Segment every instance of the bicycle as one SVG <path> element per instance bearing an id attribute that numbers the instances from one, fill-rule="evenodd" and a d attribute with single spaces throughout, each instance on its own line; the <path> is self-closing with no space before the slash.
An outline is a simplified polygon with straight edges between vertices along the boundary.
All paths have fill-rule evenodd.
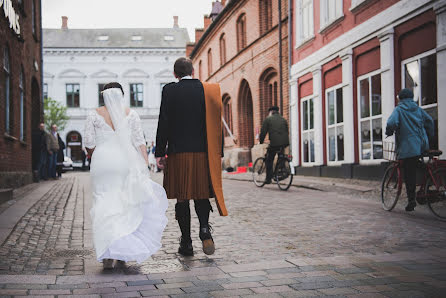
<path id="1" fill-rule="evenodd" d="M 441 160 L 437 158 L 443 153 L 439 150 L 429 150 L 420 157 L 419 168 L 423 168 L 423 179 L 417 185 L 419 188 L 416 193 L 416 200 L 419 205 L 427 205 L 432 214 L 439 220 L 446 221 L 446 160 Z M 397 159 L 395 144 L 392 142 L 384 142 L 383 154 L 385 159 L 389 160 L 390 164 L 387 168 L 384 174 L 381 187 L 381 197 L 383 209 L 390 212 L 396 205 L 401 194 L 403 182 L 402 171 L 402 167 L 403 161 Z M 429 157 L 428 161 L 424 163 L 424 157 Z"/>
<path id="2" fill-rule="evenodd" d="M 291 156 L 284 154 L 284 148 L 281 148 L 278 154 L 277 162 L 273 171 L 273 179 L 281 190 L 285 191 L 289 189 L 291 185 L 293 180 L 293 176 L 290 165 L 291 161 Z M 263 187 L 266 183 L 266 159 L 267 155 L 266 155 L 255 160 L 253 167 L 253 180 L 255 185 L 259 187 Z"/>

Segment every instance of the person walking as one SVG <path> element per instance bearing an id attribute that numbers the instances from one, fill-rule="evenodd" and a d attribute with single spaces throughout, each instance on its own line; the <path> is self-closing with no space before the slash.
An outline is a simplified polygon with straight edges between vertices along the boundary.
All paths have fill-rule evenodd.
<path id="1" fill-rule="evenodd" d="M 395 133 L 396 148 L 397 158 L 403 161 L 403 166 L 404 178 L 408 200 L 408 203 L 405 209 L 407 212 L 413 211 L 416 206 L 416 175 L 417 163 L 419 159 L 425 151 L 429 150 L 429 138 L 432 138 L 434 134 L 434 123 L 432 118 L 421 108 L 417 104 L 413 99 L 414 95 L 411 89 L 402 89 L 398 95 L 399 103 L 387 121 L 386 131 L 386 135 L 390 136 Z"/>
<path id="2" fill-rule="evenodd" d="M 269 108 L 269 115 L 263 122 L 259 138 L 260 144 L 263 144 L 267 134 L 269 135 L 270 144 L 267 150 L 266 165 L 267 174 L 266 177 L 266 184 L 270 184 L 272 179 L 273 173 L 273 165 L 276 154 L 289 145 L 289 139 L 288 124 L 286 120 L 280 115 L 278 106 L 273 106 Z"/>
<path id="3" fill-rule="evenodd" d="M 57 177 L 60 178 L 62 177 L 63 164 L 64 160 L 64 149 L 66 148 L 65 144 L 62 140 L 59 133 L 57 133 L 58 142 L 59 146 L 59 149 L 57 153 L 57 166 L 56 164 Z"/>
<path id="4" fill-rule="evenodd" d="M 47 165 L 48 163 L 48 177 L 54 179 L 56 179 L 57 154 L 59 150 L 59 145 L 58 138 L 57 127 L 54 123 L 51 127 L 51 132 L 47 135 L 46 140 L 47 144 L 48 160 Z"/>
<path id="5" fill-rule="evenodd" d="M 191 236 L 191 218 L 189 201 L 194 199 L 194 204 L 200 225 L 199 236 L 205 254 L 210 255 L 214 253 L 215 247 L 209 223 L 209 216 L 212 209 L 209 198 L 215 197 L 220 215 L 227 216 L 222 189 L 221 171 L 222 143 L 222 133 L 221 112 L 222 106 L 220 88 L 218 84 L 201 83 L 198 79 L 193 79 L 193 68 L 191 60 L 187 58 L 178 58 L 174 64 L 174 75 L 180 82 L 165 85 L 163 89 L 157 133 L 155 154 L 158 168 L 164 169 L 164 180 L 163 185 L 166 191 L 168 199 L 178 199 L 175 208 L 175 215 L 181 231 L 181 239 L 178 251 L 181 255 L 190 256 L 194 255 Z"/>

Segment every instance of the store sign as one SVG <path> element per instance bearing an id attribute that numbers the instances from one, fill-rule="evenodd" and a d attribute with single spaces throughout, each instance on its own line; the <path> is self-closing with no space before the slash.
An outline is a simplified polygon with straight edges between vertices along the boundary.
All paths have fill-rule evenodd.
<path id="1" fill-rule="evenodd" d="M 0 0 L 0 10 L 2 9 L 6 18 L 9 20 L 10 28 L 14 30 L 14 32 L 18 35 L 20 35 L 20 31 L 19 16 L 14 9 L 12 4 L 12 0 Z"/>

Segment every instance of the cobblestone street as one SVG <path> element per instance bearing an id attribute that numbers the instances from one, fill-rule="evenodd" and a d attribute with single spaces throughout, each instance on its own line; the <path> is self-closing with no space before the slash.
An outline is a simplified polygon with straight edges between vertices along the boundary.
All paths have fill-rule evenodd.
<path id="1" fill-rule="evenodd" d="M 330 183 L 326 182 L 319 187 L 304 188 L 302 180 L 285 193 L 274 185 L 258 188 L 251 182 L 224 179 L 224 187 L 229 217 L 219 217 L 217 211 L 210 215 L 217 251 L 211 258 L 203 254 L 198 236 L 198 219 L 192 218 L 195 256 L 185 258 L 177 254 L 180 232 L 174 217 L 174 201 L 170 202 L 168 213 L 169 222 L 163 236 L 163 247 L 151 260 L 142 264 L 130 263 L 111 272 L 102 272 L 102 265 L 96 261 L 93 249 L 89 211 L 91 204 L 89 174 L 76 172 L 63 175 L 63 179 L 30 186 L 16 194 L 14 200 L 0 206 L 0 296 L 25 296 L 66 297 L 70 296 L 117 297 L 159 296 L 168 297 L 303 297 L 318 296 L 341 297 L 440 297 L 446 296 L 446 224 L 435 219 L 420 206 L 415 213 L 408 214 L 403 211 L 404 201 L 390 214 L 382 209 L 376 191 L 377 182 L 368 184 L 370 191 L 364 191 L 365 186 L 337 184 L 330 188 Z M 153 179 L 161 184 L 162 175 L 156 174 Z"/>

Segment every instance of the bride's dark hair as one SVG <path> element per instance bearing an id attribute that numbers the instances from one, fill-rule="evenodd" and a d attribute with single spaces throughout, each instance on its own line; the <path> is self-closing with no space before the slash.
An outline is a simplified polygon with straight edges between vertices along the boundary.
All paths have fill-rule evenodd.
<path id="1" fill-rule="evenodd" d="M 110 82 L 112 83 L 108 83 L 104 85 L 103 90 L 104 91 L 108 89 L 114 88 L 118 88 L 121 89 L 123 96 L 124 94 L 124 92 L 122 87 L 120 83 L 116 82 Z"/>

